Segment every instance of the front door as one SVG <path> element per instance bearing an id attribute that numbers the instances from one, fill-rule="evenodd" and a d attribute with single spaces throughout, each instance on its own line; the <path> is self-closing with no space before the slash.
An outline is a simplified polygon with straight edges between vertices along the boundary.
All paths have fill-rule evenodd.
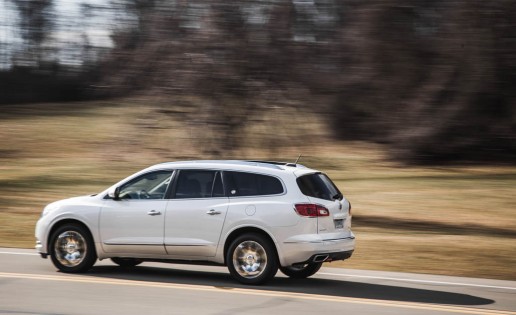
<path id="1" fill-rule="evenodd" d="M 113 253 L 127 256 L 144 254 L 151 255 L 161 255 L 166 254 L 163 241 L 164 235 L 165 212 L 167 207 L 166 192 L 171 179 L 172 171 L 157 171 L 142 175 L 120 187 L 119 200 L 106 200 L 100 214 L 100 235 L 104 252 Z"/>

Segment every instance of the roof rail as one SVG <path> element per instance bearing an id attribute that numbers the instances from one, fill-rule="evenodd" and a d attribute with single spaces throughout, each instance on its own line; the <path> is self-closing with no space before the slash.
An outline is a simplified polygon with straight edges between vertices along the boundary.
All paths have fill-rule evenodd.
<path id="1" fill-rule="evenodd" d="M 261 160 L 247 160 L 247 162 L 258 163 L 271 164 L 275 165 L 279 165 L 293 167 L 301 167 L 305 168 L 305 166 L 304 165 L 288 162 L 273 161 Z"/>

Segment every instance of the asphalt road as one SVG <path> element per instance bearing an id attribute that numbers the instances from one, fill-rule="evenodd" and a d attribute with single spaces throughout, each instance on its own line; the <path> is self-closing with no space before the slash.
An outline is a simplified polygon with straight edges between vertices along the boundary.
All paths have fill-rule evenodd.
<path id="1" fill-rule="evenodd" d="M 487 314 L 491 315 L 516 314 L 516 281 L 507 281 L 342 269 L 338 268 L 324 268 L 314 277 L 301 280 L 288 279 L 279 272 L 275 279 L 266 286 L 252 287 L 240 285 L 233 281 L 225 268 L 147 263 L 130 270 L 121 269 L 109 261 L 98 262 L 92 270 L 86 274 L 74 275 L 57 272 L 49 259 L 42 259 L 33 250 L 0 248 L 0 314 L 32 315 L 105 314 L 189 314 L 270 314 L 397 314 Z"/>

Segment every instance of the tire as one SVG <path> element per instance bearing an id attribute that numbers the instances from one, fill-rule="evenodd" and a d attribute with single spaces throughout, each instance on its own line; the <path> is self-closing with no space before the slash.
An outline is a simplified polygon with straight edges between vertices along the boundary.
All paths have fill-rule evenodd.
<path id="1" fill-rule="evenodd" d="M 131 268 L 136 266 L 142 263 L 143 261 L 139 259 L 131 258 L 126 258 L 114 257 L 110 259 L 113 261 L 113 262 L 121 267 L 126 268 Z"/>
<path id="2" fill-rule="evenodd" d="M 253 233 L 238 236 L 230 245 L 226 254 L 226 262 L 231 276 L 240 283 L 251 285 L 256 285 L 263 284 L 272 279 L 278 271 L 278 260 L 275 247 L 269 239 L 259 234 Z"/>
<path id="3" fill-rule="evenodd" d="M 93 266 L 97 259 L 97 257 L 93 240 L 89 231 L 86 227 L 78 224 L 66 224 L 59 227 L 52 233 L 49 244 L 49 252 L 53 263 L 60 271 L 68 273 L 78 273 L 88 271 Z"/>
<path id="4" fill-rule="evenodd" d="M 302 279 L 307 278 L 317 273 L 322 266 L 323 263 L 310 263 L 312 264 L 307 264 L 300 267 L 289 266 L 285 267 L 280 267 L 281 272 L 288 276 L 288 277 L 296 279 Z"/>

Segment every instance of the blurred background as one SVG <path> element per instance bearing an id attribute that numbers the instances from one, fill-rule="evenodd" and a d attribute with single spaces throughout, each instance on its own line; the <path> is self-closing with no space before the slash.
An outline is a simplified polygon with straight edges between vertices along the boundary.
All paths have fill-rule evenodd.
<path id="1" fill-rule="evenodd" d="M 355 256 L 341 266 L 350 267 L 516 279 L 516 215 L 516 6 L 513 1 L 463 1 L 247 0 L 0 0 L 0 190 L 0 246 L 33 247 L 33 226 L 44 204 L 56 199 L 98 191 L 145 166 L 168 160 L 226 158 L 294 160 L 302 153 L 301 163 L 327 172 L 352 202 L 359 245 Z"/>

